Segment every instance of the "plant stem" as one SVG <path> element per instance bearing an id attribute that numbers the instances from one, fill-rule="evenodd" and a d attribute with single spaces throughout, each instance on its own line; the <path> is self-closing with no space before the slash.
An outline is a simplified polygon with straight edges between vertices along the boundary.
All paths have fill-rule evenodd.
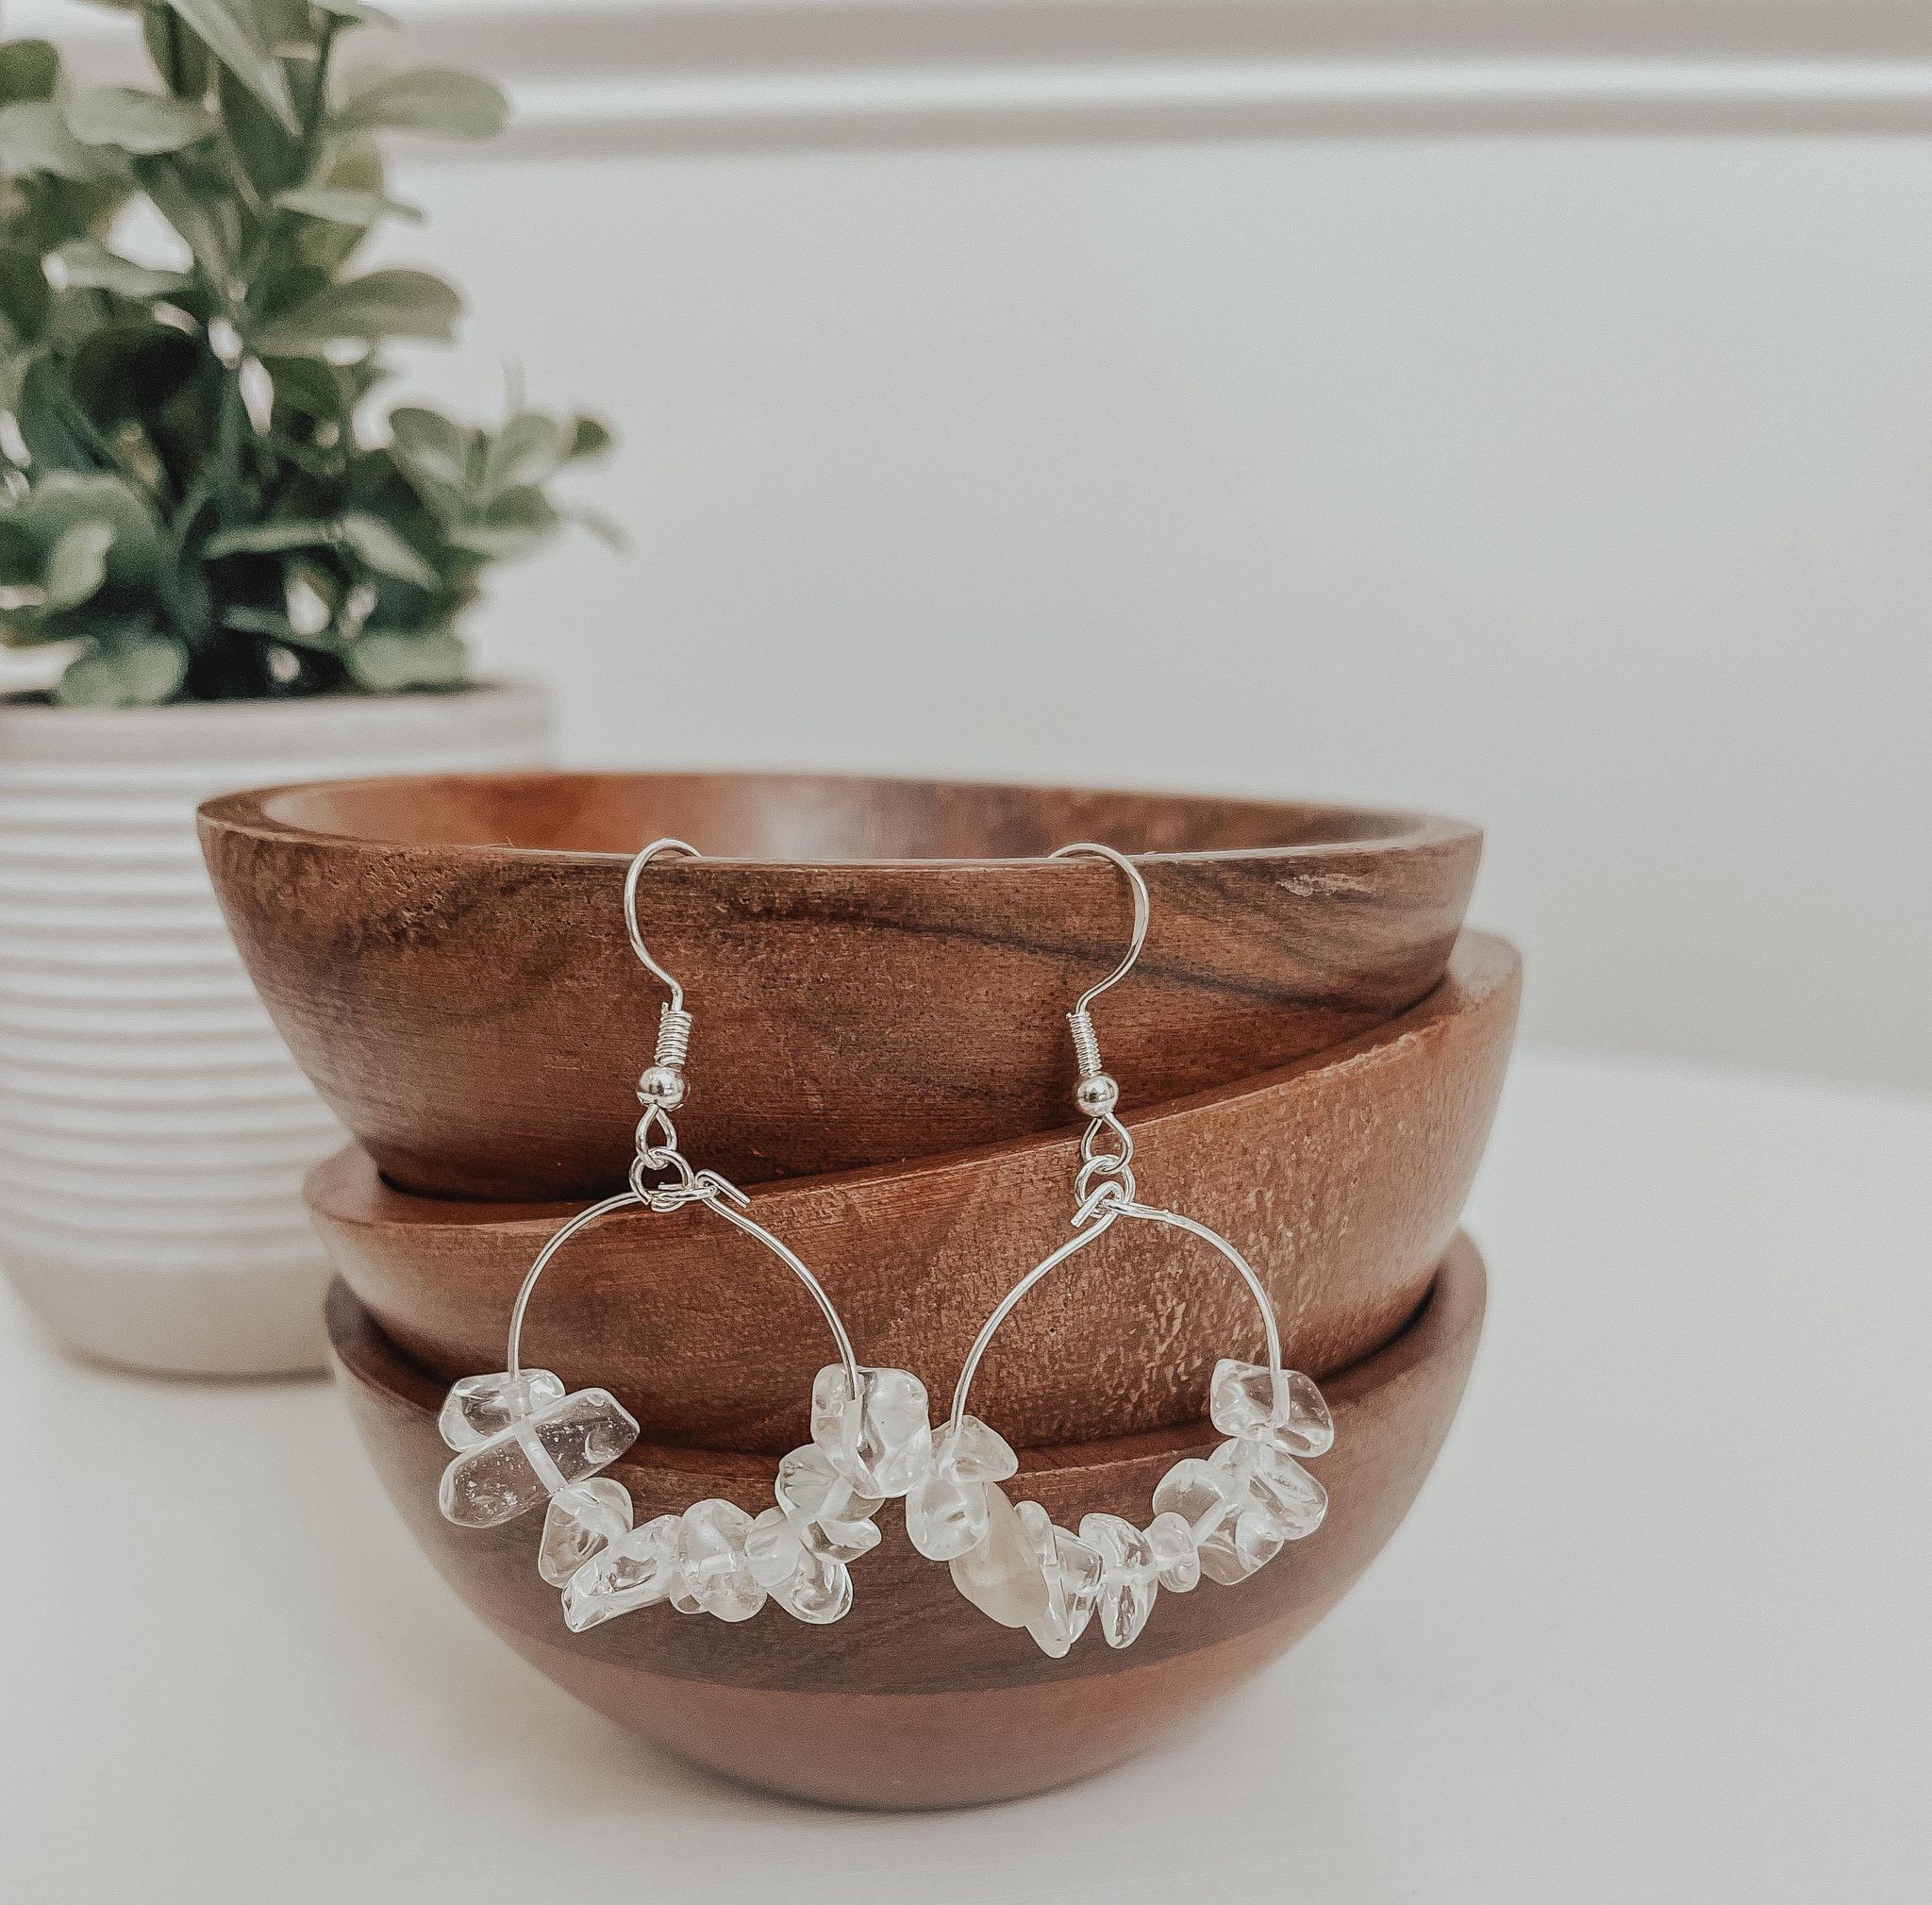
<path id="1" fill-rule="evenodd" d="M 164 77 L 172 93 L 181 96 L 185 83 L 179 22 L 171 8 L 164 7 L 159 9 L 162 18 L 163 39 L 166 48 Z"/>
<path id="2" fill-rule="evenodd" d="M 242 427 L 245 415 L 239 383 L 240 367 L 224 365 L 218 409 L 215 501 L 218 520 L 224 528 L 234 525 L 242 513 Z"/>
<path id="3" fill-rule="evenodd" d="M 300 146 L 301 164 L 297 183 L 306 183 L 312 166 L 327 106 L 327 75 L 334 40 L 341 23 L 337 15 L 325 13 L 318 39 L 312 81 L 307 103 Z"/>

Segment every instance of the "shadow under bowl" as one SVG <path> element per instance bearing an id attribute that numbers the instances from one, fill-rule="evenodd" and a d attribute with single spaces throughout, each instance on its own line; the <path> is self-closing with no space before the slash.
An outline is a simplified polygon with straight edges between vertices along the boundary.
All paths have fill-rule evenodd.
<path id="1" fill-rule="evenodd" d="M 1411 1006 L 1437 983 L 1459 928 L 1481 846 L 1475 827 L 1418 815 L 1191 796 L 776 775 L 541 774 L 332 781 L 226 795 L 200 809 L 202 845 L 231 932 L 275 1022 L 310 1079 L 393 1184 L 426 1195 L 524 1199 L 584 1196 L 621 1187 L 633 1154 L 636 1078 L 651 1059 L 662 989 L 630 951 L 620 901 L 628 857 L 655 836 L 681 835 L 708 858 L 655 861 L 641 883 L 640 916 L 654 956 L 683 982 L 697 1021 L 680 1134 L 686 1153 L 743 1182 L 859 1168 L 1041 1132 L 1070 1121 L 1072 1073 L 1063 1013 L 1124 951 L 1131 912 L 1116 868 L 1043 857 L 1068 841 L 1101 840 L 1136 856 L 1152 892 L 1152 931 L 1135 975 L 1108 995 L 1100 1028 L 1108 1066 L 1143 1104 L 1224 1084 L 1346 1040 Z"/>
<path id="2" fill-rule="evenodd" d="M 485 1532 L 450 1526 L 436 1510 L 437 1480 L 449 1457 L 435 1426 L 444 1386 L 399 1355 L 343 1285 L 332 1291 L 327 1317 L 343 1390 L 369 1456 L 408 1528 L 461 1600 L 550 1679 L 635 1733 L 735 1779 L 799 1797 L 866 1807 L 935 1807 L 1004 1799 L 1074 1780 L 1148 1749 L 1264 1666 L 1313 1627 L 1390 1540 L 1428 1473 L 1457 1407 L 1480 1333 L 1487 1280 L 1478 1252 L 1459 1235 L 1445 1256 L 1427 1301 L 1399 1337 L 1326 1385 L 1337 1426 L 1336 1446 L 1314 1465 L 1331 1498 L 1324 1525 L 1234 1589 L 1204 1581 L 1189 1595 L 1162 1594 L 1136 1645 L 1117 1653 L 1091 1628 L 1062 1660 L 1046 1659 L 1024 1633 L 997 1626 L 959 1597 L 944 1566 L 924 1561 L 909 1546 L 897 1505 L 882 1512 L 883 1543 L 854 1567 L 855 1607 L 833 1628 L 804 1628 L 770 1604 L 749 1623 L 729 1626 L 657 1606 L 573 1635 L 536 1569 L 539 1514 Z M 1027 1452 L 1008 1494 L 1040 1501 L 1063 1528 L 1096 1511 L 1146 1523 L 1152 1488 L 1176 1459 L 1208 1450 L 1218 1438 L 1205 1422 L 1177 1430 Z M 640 1445 L 608 1471 L 632 1491 L 639 1522 L 715 1496 L 754 1511 L 769 1504 L 774 1465 L 769 1459 Z"/>

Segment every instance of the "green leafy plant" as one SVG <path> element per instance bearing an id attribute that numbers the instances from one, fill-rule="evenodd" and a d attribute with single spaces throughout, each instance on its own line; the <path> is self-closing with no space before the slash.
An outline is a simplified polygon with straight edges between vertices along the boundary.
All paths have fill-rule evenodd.
<path id="1" fill-rule="evenodd" d="M 72 644 L 56 699 L 105 707 L 458 685 L 466 660 L 456 625 L 491 563 L 525 554 L 570 516 L 546 492 L 559 468 L 607 448 L 609 433 L 595 420 L 519 410 L 494 430 L 466 426 L 425 407 L 375 414 L 391 340 L 449 341 L 461 306 L 455 290 L 425 271 L 352 265 L 372 228 L 418 214 L 388 196 L 377 136 L 391 129 L 483 139 L 501 129 L 505 101 L 491 83 L 451 71 L 337 70 L 339 41 L 384 16 L 354 0 L 143 0 L 135 12 L 163 91 L 78 85 L 43 41 L 0 45 L 0 642 Z M 145 262 L 116 246 L 143 203 L 173 255 Z"/>

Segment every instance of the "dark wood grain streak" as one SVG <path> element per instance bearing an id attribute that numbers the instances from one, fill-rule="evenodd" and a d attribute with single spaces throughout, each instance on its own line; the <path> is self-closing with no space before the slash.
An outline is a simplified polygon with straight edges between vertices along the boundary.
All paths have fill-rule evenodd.
<path id="1" fill-rule="evenodd" d="M 400 1355 L 341 1284 L 330 1295 L 329 1320 L 344 1393 L 373 1462 L 412 1533 L 463 1600 L 540 1670 L 619 1723 L 679 1753 L 753 1783 L 808 1797 L 857 1805 L 929 1807 L 1006 1797 L 1074 1780 L 1145 1748 L 1297 1640 L 1344 1594 L 1399 1525 L 1429 1470 L 1457 1409 L 1480 1331 L 1485 1291 L 1482 1262 L 1465 1238 L 1455 1241 L 1422 1310 L 1394 1342 L 1330 1380 L 1338 1444 L 1318 1468 L 1333 1502 L 1325 1526 L 1240 1587 L 1163 1596 L 1136 1646 L 1113 1653 L 1091 1632 L 1058 1663 L 967 1606 L 940 1567 L 911 1550 L 896 1503 L 880 1517 L 886 1540 L 855 1569 L 855 1610 L 833 1629 L 805 1629 L 769 1607 L 751 1623 L 729 1627 L 656 1608 L 573 1637 L 534 1567 L 539 1517 L 486 1533 L 450 1528 L 435 1511 L 436 1479 L 447 1457 L 434 1427 L 443 1385 Z M 1151 1487 L 1174 1459 L 1211 1443 L 1212 1431 L 1199 1423 L 1156 1434 L 1025 1454 L 1013 1495 L 1041 1500 L 1062 1526 L 1098 1510 L 1146 1520 Z M 645 1448 L 613 1470 L 634 1493 L 640 1518 L 714 1495 L 756 1509 L 769 1499 L 770 1460 Z"/>
<path id="2" fill-rule="evenodd" d="M 619 907 L 625 858 L 656 834 L 683 834 L 716 861 L 654 866 L 641 906 L 654 951 L 684 982 L 698 1021 L 682 1136 L 688 1151 L 743 1182 L 862 1168 L 1047 1131 L 1067 1121 L 1072 1071 L 1062 1013 L 1123 948 L 1128 902 L 1113 868 L 1040 858 L 1065 841 L 1094 837 L 1137 854 L 1153 893 L 1153 926 L 1141 969 L 1108 996 L 1100 1019 L 1108 1060 L 1134 1103 L 1150 1104 L 1228 1083 L 1352 1038 L 1411 1006 L 1438 982 L 1459 927 L 1481 844 L 1475 828 L 1417 816 L 1196 797 L 778 776 L 542 775 L 339 782 L 222 797 L 202 809 L 203 845 L 230 928 L 274 1019 L 307 1072 L 393 1183 L 431 1195 L 505 1198 L 585 1197 L 622 1184 L 661 992 L 629 953 Z"/>
<path id="3" fill-rule="evenodd" d="M 1248 1253 L 1274 1296 L 1290 1362 L 1323 1376 L 1389 1340 L 1419 1303 L 1458 1218 L 1499 1095 L 1516 1014 L 1520 965 L 1504 942 L 1469 932 L 1430 996 L 1376 1031 L 1276 1072 L 1132 1116 L 1141 1192 L 1220 1228 Z M 576 1385 L 610 1387 L 657 1441 L 782 1453 L 805 1439 L 809 1385 L 833 1345 L 810 1301 L 774 1260 L 708 1212 L 619 1214 L 578 1238 L 549 1270 L 528 1314 L 525 1355 Z M 1066 1132 L 907 1166 L 783 1183 L 755 1191 L 752 1212 L 820 1275 L 866 1360 L 911 1368 L 938 1397 L 949 1389 L 980 1322 L 1021 1274 L 1066 1238 L 1078 1138 Z M 1170 1427 L 1198 1415 L 1215 1359 L 1258 1353 L 1260 1328 L 1248 1294 L 1204 1245 L 1124 1224 L 1033 1292 L 996 1341 L 974 1389 L 974 1408 L 1017 1445 L 1077 1441 L 1104 1418 L 1116 1433 Z M 311 1211 L 334 1265 L 400 1346 L 445 1379 L 502 1366 L 507 1318 L 525 1270 L 572 1207 L 462 1203 L 411 1196 L 384 1186 L 368 1158 L 352 1149 L 318 1167 L 307 1187 Z"/>

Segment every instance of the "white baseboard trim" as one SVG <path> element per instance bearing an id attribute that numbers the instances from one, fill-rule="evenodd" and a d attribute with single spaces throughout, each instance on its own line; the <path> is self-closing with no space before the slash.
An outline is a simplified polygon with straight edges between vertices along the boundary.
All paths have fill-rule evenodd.
<path id="1" fill-rule="evenodd" d="M 1932 7 L 1924 0 L 403 0 L 405 47 L 364 35 L 369 54 L 465 65 L 501 78 L 518 107 L 511 134 L 481 154 L 714 151 L 1111 141 L 1651 131 L 1918 132 L 1932 130 Z M 99 64 L 121 66 L 130 52 L 123 23 L 69 0 L 40 0 L 10 9 L 9 31 L 47 31 Z"/>

